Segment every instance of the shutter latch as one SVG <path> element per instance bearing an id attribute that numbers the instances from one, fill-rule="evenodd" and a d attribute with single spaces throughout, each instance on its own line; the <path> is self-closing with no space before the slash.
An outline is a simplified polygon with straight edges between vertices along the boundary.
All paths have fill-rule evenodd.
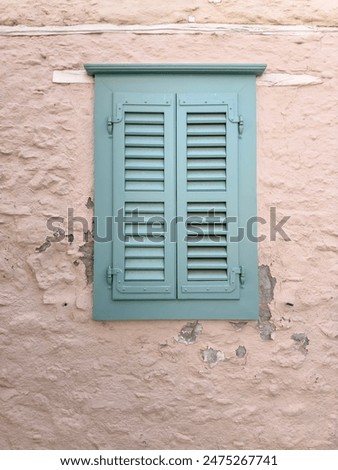
<path id="1" fill-rule="evenodd" d="M 115 110 L 115 114 L 108 117 L 107 122 L 107 130 L 109 135 L 112 135 L 113 131 L 113 125 L 114 123 L 118 123 L 122 121 L 123 114 L 122 111 L 122 104 L 117 104 Z"/>
<path id="2" fill-rule="evenodd" d="M 113 281 L 113 276 L 123 272 L 121 270 L 117 268 L 113 268 L 110 266 L 108 266 L 107 271 L 107 281 L 109 285 L 109 287 L 110 289 Z"/>
<path id="3" fill-rule="evenodd" d="M 238 131 L 239 135 L 242 135 L 244 128 L 244 122 L 243 117 L 244 116 L 240 115 L 236 117 L 229 117 L 229 120 L 233 123 L 237 123 L 238 125 Z"/>
<path id="4" fill-rule="evenodd" d="M 240 285 L 243 286 L 245 282 L 246 278 L 245 275 L 245 271 L 243 266 L 238 266 L 240 267 L 234 267 L 232 271 L 236 274 L 240 275 L 239 276 Z"/>

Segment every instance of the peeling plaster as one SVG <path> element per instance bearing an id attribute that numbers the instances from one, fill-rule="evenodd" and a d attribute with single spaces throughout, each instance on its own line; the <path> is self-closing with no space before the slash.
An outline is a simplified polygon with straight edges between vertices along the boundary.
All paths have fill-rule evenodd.
<path id="1" fill-rule="evenodd" d="M 94 205 L 93 201 L 91 197 L 88 197 L 86 204 L 86 206 L 88 209 L 92 209 L 94 206 Z"/>
<path id="2" fill-rule="evenodd" d="M 296 347 L 305 354 L 307 354 L 308 350 L 307 347 L 309 344 L 309 340 L 307 336 L 303 333 L 296 333 L 291 336 L 291 337 L 295 342 Z"/>
<path id="3" fill-rule="evenodd" d="M 232 325 L 235 330 L 241 330 L 246 325 L 247 325 L 248 322 L 246 321 L 230 321 L 229 323 Z"/>
<path id="4" fill-rule="evenodd" d="M 89 230 L 86 234 L 87 242 L 83 245 L 79 247 L 79 250 L 82 255 L 79 259 L 85 266 L 85 271 L 87 283 L 87 285 L 92 284 L 93 280 L 93 241 L 92 236 L 90 231 Z"/>
<path id="5" fill-rule="evenodd" d="M 240 345 L 236 350 L 236 355 L 238 358 L 242 358 L 246 356 L 247 352 L 246 348 L 245 347 Z"/>
<path id="6" fill-rule="evenodd" d="M 61 241 L 63 240 L 65 236 L 65 232 L 63 229 L 59 228 L 53 233 L 53 236 L 48 236 L 45 241 L 41 246 L 36 248 L 35 251 L 40 253 L 45 251 L 50 247 L 52 243 Z"/>
<path id="7" fill-rule="evenodd" d="M 211 368 L 215 367 L 219 362 L 223 362 L 225 359 L 225 355 L 222 351 L 207 347 L 206 349 L 202 349 L 201 352 L 201 356 L 203 361 L 207 363 L 210 367 Z"/>
<path id="8" fill-rule="evenodd" d="M 276 278 L 272 277 L 269 266 L 265 265 L 261 265 L 259 268 L 259 277 L 260 299 L 260 306 L 259 313 L 258 328 L 260 332 L 260 337 L 265 341 L 274 339 L 272 336 L 275 330 L 275 326 L 271 320 L 271 312 L 269 307 L 269 303 L 273 300 L 274 290 L 276 283 Z"/>
<path id="9" fill-rule="evenodd" d="M 186 345 L 193 344 L 197 341 L 198 336 L 201 334 L 202 330 L 203 329 L 201 324 L 196 321 L 194 322 L 189 322 L 181 329 L 177 338 L 177 341 Z"/>

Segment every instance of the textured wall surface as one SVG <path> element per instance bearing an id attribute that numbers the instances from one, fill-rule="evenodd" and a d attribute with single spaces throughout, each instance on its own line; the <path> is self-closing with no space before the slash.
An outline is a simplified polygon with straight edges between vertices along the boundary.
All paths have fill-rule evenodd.
<path id="1" fill-rule="evenodd" d="M 338 6 L 335 0 L 272 0 L 170 0 L 86 0 L 18 0 L 1 0 L 0 5 L 0 24 L 14 25 L 18 24 L 37 25 L 60 24 L 103 23 L 129 24 L 182 23 L 193 21 L 204 23 L 243 23 L 300 24 L 305 23 L 330 26 L 337 24 L 338 16 Z"/>
<path id="2" fill-rule="evenodd" d="M 127 33 L 33 37 L 0 37 L 1 84 L 0 211 L 0 448 L 40 449 L 151 448 L 203 449 L 232 448 L 338 449 L 338 308 L 337 227 L 334 223 L 337 209 L 337 178 L 338 34 L 328 32 L 261 35 L 232 31 L 221 33 L 148 35 Z M 54 70 L 79 70 L 88 62 L 267 62 L 267 73 L 290 74 L 297 80 L 264 86 L 263 78 L 257 81 L 258 133 L 258 177 L 259 215 L 269 221 L 271 206 L 276 208 L 277 220 L 290 215 L 284 228 L 292 241 L 266 239 L 260 244 L 261 314 L 260 322 L 226 322 L 204 321 L 187 324 L 181 321 L 135 322 L 92 322 L 91 225 L 93 189 L 93 83 L 56 84 L 51 80 Z M 114 2 L 119 8 L 104 16 L 108 2 L 71 2 L 48 2 L 49 8 L 34 0 L 27 9 L 26 2 L 1 2 L 2 22 L 9 24 L 61 24 L 71 22 L 109 21 L 122 22 L 176 22 L 192 14 L 200 21 L 248 21 L 267 22 L 274 19 L 282 23 L 329 22 L 335 15 L 330 13 L 331 2 L 276 2 L 276 9 L 261 8 L 261 1 L 247 11 L 247 2 L 182 1 L 166 15 L 173 2 L 148 2 L 137 2 Z M 67 224 L 67 210 L 88 220 L 85 237 L 80 223 Z M 311 76 L 315 85 L 297 85 L 298 74 Z M 46 224 L 49 217 L 63 217 L 52 231 Z M 261 226 L 261 234 L 269 236 L 269 223 Z"/>

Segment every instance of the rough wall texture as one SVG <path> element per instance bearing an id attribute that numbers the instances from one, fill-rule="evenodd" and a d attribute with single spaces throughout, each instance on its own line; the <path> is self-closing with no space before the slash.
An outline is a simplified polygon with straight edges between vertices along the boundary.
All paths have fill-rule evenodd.
<path id="1" fill-rule="evenodd" d="M 89 23 L 142 24 L 198 22 L 205 23 L 251 23 L 260 24 L 264 23 L 279 24 L 310 24 L 331 26 L 337 24 L 338 16 L 338 6 L 334 0 L 283 0 L 250 0 L 246 1 L 230 0 L 130 0 L 71 0 L 10 0 L 0 2 L 0 24 L 13 25 L 21 24 L 30 25 L 74 24 Z"/>
<path id="2" fill-rule="evenodd" d="M 1 59 L 0 238 L 0 318 L 0 448 L 136 448 L 288 448 L 338 448 L 338 377 L 337 227 L 334 223 L 337 207 L 337 137 L 338 35 L 331 33 L 262 36 L 231 33 L 159 36 L 126 34 L 84 35 L 45 37 L 0 37 Z M 267 62 L 268 72 L 305 73 L 320 78 L 318 86 L 258 87 L 258 171 L 259 215 L 269 220 L 271 207 L 277 207 L 277 218 L 292 216 L 284 227 L 291 241 L 265 239 L 260 245 L 261 317 L 259 322 L 213 322 L 187 323 L 178 321 L 138 322 L 92 322 L 91 317 L 91 227 L 93 184 L 93 86 L 89 84 L 52 84 L 52 70 L 80 69 L 85 62 L 186 62 Z M 90 13 L 100 9 L 95 2 L 74 2 L 71 14 L 67 2 L 48 2 L 48 10 L 35 0 L 38 8 L 25 9 L 25 1 L 14 11 L 13 2 L 2 3 L 2 19 L 8 23 L 40 24 L 105 20 Z M 225 12 L 231 7 L 243 12 L 248 2 L 182 2 L 165 21 L 176 22 L 188 4 L 200 7 L 201 21 L 221 21 L 215 12 Z M 120 21 L 153 22 L 159 19 L 158 7 L 140 13 L 140 2 L 117 2 Z M 276 2 L 276 18 L 285 23 L 307 21 L 301 6 L 319 2 L 298 2 L 291 10 L 291 2 Z M 89 221 L 84 238 L 81 223 L 66 224 L 68 208 Z M 321 9 L 306 10 L 310 18 L 329 18 L 328 2 L 321 2 Z M 45 223 L 50 216 L 65 218 L 48 231 Z M 261 234 L 269 236 L 269 224 L 261 225 Z M 269 21 L 267 9 L 262 8 L 261 21 Z M 240 14 L 231 17 L 241 21 L 251 21 Z M 126 3 L 135 5 L 133 10 L 125 7 Z M 254 2 L 258 12 L 262 2 Z"/>

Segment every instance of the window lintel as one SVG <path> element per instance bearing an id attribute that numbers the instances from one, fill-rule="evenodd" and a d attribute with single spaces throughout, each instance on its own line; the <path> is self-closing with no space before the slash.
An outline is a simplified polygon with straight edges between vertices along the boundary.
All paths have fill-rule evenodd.
<path id="1" fill-rule="evenodd" d="M 254 75 L 258 76 L 262 75 L 266 68 L 266 64 L 85 64 L 84 66 L 88 74 L 92 76 L 98 74 L 140 74 L 147 73 L 164 74 L 162 73 L 171 74 L 195 73 L 204 74 L 224 74 L 247 75 Z"/>

